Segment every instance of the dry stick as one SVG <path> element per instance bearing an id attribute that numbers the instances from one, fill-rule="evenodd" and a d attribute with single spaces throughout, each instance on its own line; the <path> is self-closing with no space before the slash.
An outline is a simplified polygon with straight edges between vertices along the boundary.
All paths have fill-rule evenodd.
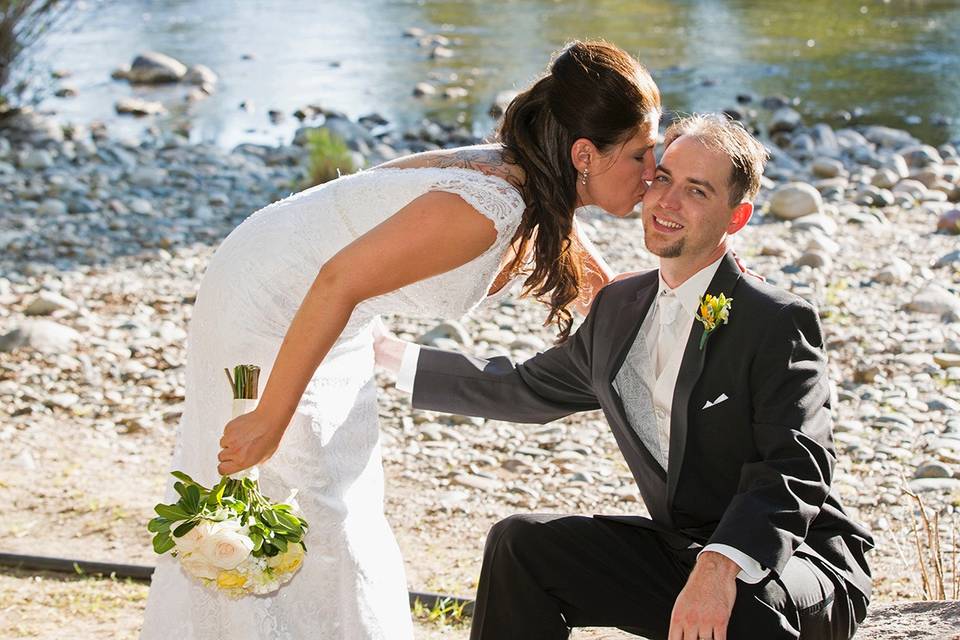
<path id="1" fill-rule="evenodd" d="M 929 580 L 926 569 L 923 548 L 917 524 L 917 517 L 913 512 L 911 515 L 911 522 L 913 529 L 914 537 L 918 555 L 918 563 L 921 574 L 924 598 L 928 600 L 932 600 Z M 905 488 L 905 493 L 919 503 L 921 511 L 924 518 L 922 502 L 917 494 L 911 492 Z"/>
<path id="2" fill-rule="evenodd" d="M 224 370 L 229 382 L 231 391 L 234 392 L 235 397 L 235 388 L 236 390 L 235 382 L 233 378 L 230 373 L 229 369 L 225 367 Z"/>
<path id="3" fill-rule="evenodd" d="M 953 525 L 950 529 L 950 550 L 953 555 L 953 600 L 960 600 L 960 578 L 957 577 L 957 517 L 951 514 L 950 521 Z"/>
<path id="4" fill-rule="evenodd" d="M 940 530 L 940 515 L 937 511 L 934 516 L 933 530 L 934 532 L 934 538 L 933 561 L 938 580 L 938 595 L 941 600 L 946 598 L 945 585 L 945 580 L 942 553 Z"/>

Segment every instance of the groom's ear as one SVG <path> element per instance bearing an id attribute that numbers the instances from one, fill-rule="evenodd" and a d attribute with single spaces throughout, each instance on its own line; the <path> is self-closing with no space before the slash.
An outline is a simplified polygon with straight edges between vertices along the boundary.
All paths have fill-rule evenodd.
<path id="1" fill-rule="evenodd" d="M 599 151 L 592 141 L 586 138 L 579 138 L 572 144 L 570 152 L 571 156 L 571 160 L 578 173 L 582 172 L 585 168 L 589 168 L 591 164 L 599 155 Z"/>
<path id="2" fill-rule="evenodd" d="M 730 222 L 726 230 L 727 234 L 731 235 L 736 233 L 744 227 L 749 221 L 752 215 L 754 208 L 752 202 L 742 202 L 733 209 Z"/>

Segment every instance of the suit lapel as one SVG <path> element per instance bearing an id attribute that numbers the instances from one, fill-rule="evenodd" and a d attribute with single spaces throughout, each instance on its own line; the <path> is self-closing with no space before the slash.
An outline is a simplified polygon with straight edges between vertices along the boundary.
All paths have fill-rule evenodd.
<path id="1" fill-rule="evenodd" d="M 670 433 L 670 442 L 667 481 L 667 507 L 671 511 L 680 473 L 682 466 L 691 416 L 689 409 L 690 396 L 703 371 L 707 355 L 711 342 L 709 338 L 703 349 L 699 348 L 704 329 L 700 321 L 695 321 L 685 347 L 677 379 L 672 402 Z M 741 276 L 741 272 L 731 254 L 727 252 L 705 292 L 715 296 L 721 293 L 728 297 L 732 297 L 733 291 Z"/>

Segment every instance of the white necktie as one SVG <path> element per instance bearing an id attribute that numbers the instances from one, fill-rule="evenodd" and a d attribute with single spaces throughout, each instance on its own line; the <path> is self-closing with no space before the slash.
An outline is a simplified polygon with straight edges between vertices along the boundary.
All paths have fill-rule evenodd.
<path id="1" fill-rule="evenodd" d="M 657 352 L 655 372 L 659 378 L 671 355 L 677 347 L 676 342 L 677 338 L 676 333 L 677 323 L 682 306 L 676 295 L 671 292 L 664 292 L 658 300 L 659 330 L 657 341 Z"/>

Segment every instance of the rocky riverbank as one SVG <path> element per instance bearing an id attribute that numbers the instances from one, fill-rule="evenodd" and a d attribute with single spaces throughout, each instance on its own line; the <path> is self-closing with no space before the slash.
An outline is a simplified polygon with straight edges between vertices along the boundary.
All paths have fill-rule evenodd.
<path id="1" fill-rule="evenodd" d="M 116 138 L 102 126 L 67 125 L 27 112 L 0 127 L 0 443 L 0 486 L 7 505 L 0 523 L 1 551 L 134 563 L 152 563 L 145 523 L 161 494 L 184 392 L 185 333 L 199 279 L 216 244 L 253 211 L 300 188 L 308 167 L 303 132 L 287 147 L 243 145 L 231 151 L 189 143 L 179 135 L 152 130 L 136 140 Z M 878 537 L 873 559 L 879 601 L 917 597 L 921 586 L 912 527 L 918 512 L 904 489 L 917 492 L 939 520 L 947 565 L 960 495 L 960 253 L 960 159 L 955 145 L 928 146 L 900 131 L 879 127 L 837 129 L 807 122 L 788 105 L 770 103 L 778 109 L 740 105 L 740 115 L 762 129 L 773 153 L 754 221 L 740 236 L 737 252 L 752 269 L 818 306 L 827 336 L 835 399 L 835 435 L 839 456 L 835 479 L 844 500 Z M 642 512 L 631 477 L 600 414 L 586 414 L 538 427 L 410 411 L 408 399 L 382 378 L 381 413 L 388 513 L 404 550 L 412 589 L 471 595 L 486 531 L 498 519 L 516 511 Z M 551 344 L 542 306 L 515 298 L 456 322 L 388 319 L 400 336 L 483 354 L 506 353 L 520 360 Z M 392 133 L 379 116 L 353 121 L 333 112 L 317 112 L 312 126 L 325 126 L 344 139 L 359 163 L 372 164 L 406 153 L 475 141 L 464 130 L 428 122 L 414 131 Z M 581 216 L 587 232 L 617 270 L 633 270 L 654 264 L 643 249 L 639 222 L 587 211 Z M 7 575 L 0 584 L 0 593 L 25 610 L 51 600 L 31 596 L 29 579 Z M 26 627 L 0 626 L 0 635 L 25 635 L 42 623 L 45 604 Z M 133 633 L 142 599 L 134 601 L 123 633 Z"/>

